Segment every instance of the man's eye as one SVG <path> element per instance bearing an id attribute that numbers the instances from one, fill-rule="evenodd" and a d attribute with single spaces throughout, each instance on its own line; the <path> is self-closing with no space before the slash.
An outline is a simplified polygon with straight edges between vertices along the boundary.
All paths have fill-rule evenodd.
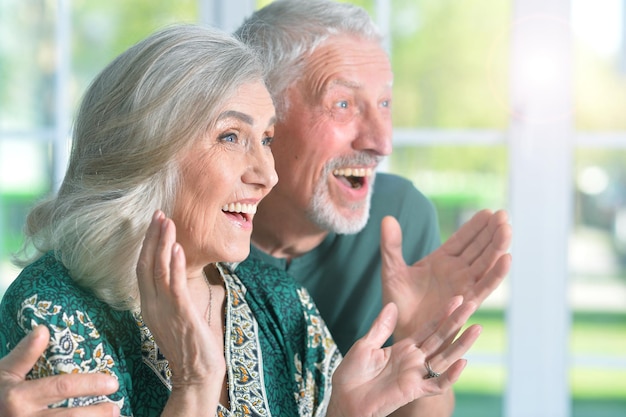
<path id="1" fill-rule="evenodd" d="M 381 102 L 381 107 L 390 108 L 391 106 L 391 101 L 389 100 L 385 100 Z"/>
<path id="2" fill-rule="evenodd" d="M 221 135 L 219 138 L 220 141 L 228 142 L 232 142 L 233 143 L 237 141 L 237 137 L 236 134 L 232 133 L 228 133 L 228 134 Z"/>
<path id="3" fill-rule="evenodd" d="M 349 105 L 348 101 L 344 100 L 340 101 L 339 101 L 334 105 L 337 107 L 342 109 L 346 109 L 350 106 Z"/>
<path id="4" fill-rule="evenodd" d="M 274 137 L 265 137 L 262 141 L 262 145 L 267 146 L 271 146 L 274 140 Z"/>

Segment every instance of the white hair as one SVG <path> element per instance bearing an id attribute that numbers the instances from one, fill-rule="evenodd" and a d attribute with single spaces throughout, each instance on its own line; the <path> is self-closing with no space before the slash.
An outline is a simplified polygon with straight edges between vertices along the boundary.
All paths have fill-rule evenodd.
<path id="1" fill-rule="evenodd" d="M 170 216 L 174 206 L 179 180 L 177 156 L 212 126 L 223 103 L 234 95 L 237 88 L 247 82 L 262 81 L 263 70 L 255 53 L 233 37 L 215 29 L 191 25 L 176 25 L 159 31 L 122 53 L 97 76 L 85 94 L 75 122 L 69 166 L 58 194 L 37 205 L 27 216 L 26 243 L 16 262 L 23 266 L 51 250 L 68 269 L 71 276 L 79 285 L 90 289 L 101 299 L 116 309 L 137 309 L 139 301 L 136 274 L 136 266 L 142 241 L 154 211 L 160 209 Z M 30 247 L 35 247 L 35 254 L 28 256 Z"/>

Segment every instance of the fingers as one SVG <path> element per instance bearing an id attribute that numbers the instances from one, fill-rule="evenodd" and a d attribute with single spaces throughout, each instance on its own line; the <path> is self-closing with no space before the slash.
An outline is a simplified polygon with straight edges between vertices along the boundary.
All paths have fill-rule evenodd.
<path id="1" fill-rule="evenodd" d="M 176 241 L 176 228 L 174 222 L 165 216 L 163 212 L 157 209 L 147 230 L 141 250 L 137 268 L 137 277 L 139 285 L 142 313 L 144 321 L 154 334 L 158 329 L 163 307 L 168 306 L 173 310 L 175 315 L 180 313 L 180 308 L 185 309 L 190 306 L 189 295 L 187 284 L 186 261 L 183 248 Z"/>
<path id="2" fill-rule="evenodd" d="M 165 215 L 158 209 L 154 214 L 143 241 L 139 257 L 137 268 L 137 275 L 140 294 L 147 299 L 153 299 L 156 295 L 156 289 L 154 279 L 154 274 L 155 254 L 161 234 L 161 228 Z"/>
<path id="3" fill-rule="evenodd" d="M 186 262 L 184 252 L 179 243 L 174 243 L 172 247 L 170 269 L 170 287 L 174 296 L 179 299 L 187 295 L 187 280 L 185 268 L 186 266 Z"/>
<path id="4" fill-rule="evenodd" d="M 462 372 L 465 368 L 468 362 L 464 359 L 459 359 L 447 368 L 445 372 L 442 373 L 440 377 L 430 379 L 439 387 L 440 391 L 441 390 L 447 389 L 453 385 L 459 378 Z M 438 369 L 436 365 L 431 364 L 433 369 Z"/>
<path id="5" fill-rule="evenodd" d="M 510 254 L 505 254 L 500 256 L 493 267 L 491 267 L 485 275 L 484 271 L 474 271 L 474 276 L 479 276 L 484 274 L 484 276 L 477 281 L 474 287 L 475 296 L 474 301 L 478 303 L 482 303 L 500 284 L 510 269 L 512 258 Z"/>
<path id="6" fill-rule="evenodd" d="M 504 249 L 508 248 L 510 241 L 502 238 L 507 234 L 497 232 L 501 225 L 508 225 L 508 216 L 504 210 L 500 210 L 493 214 L 490 210 L 482 210 L 477 213 L 449 238 L 444 244 L 446 252 L 457 256 L 461 256 L 469 263 L 473 262 L 477 257 L 481 255 L 487 246 L 494 245 L 500 249 Z"/>
<path id="7" fill-rule="evenodd" d="M 113 376 L 102 374 L 74 374 L 60 375 L 32 380 L 25 380 L 26 376 L 44 352 L 48 345 L 50 335 L 46 326 L 39 325 L 29 334 L 4 358 L 0 362 L 0 412 L 3 416 L 5 411 L 10 415 L 15 415 L 13 410 L 31 411 L 42 410 L 44 416 L 84 417 L 91 416 L 119 416 L 119 408 L 115 405 L 109 403 L 91 407 L 74 409 L 48 409 L 48 405 L 70 398 L 79 397 L 109 395 L 118 390 L 118 382 Z"/>
<path id="8" fill-rule="evenodd" d="M 473 300 L 480 303 L 498 286 L 508 272 L 510 265 L 510 256 L 506 252 L 510 246 L 512 233 L 506 212 L 502 210 L 492 214 L 486 209 L 477 214 L 449 239 L 450 244 L 446 247 L 446 251 L 460 251 L 455 254 L 463 259 L 469 267 L 466 271 L 468 279 L 475 284 Z"/>
<path id="9" fill-rule="evenodd" d="M 502 222 L 502 218 L 495 213 L 487 226 L 480 234 L 477 238 L 475 243 L 468 246 L 464 252 L 463 257 L 470 262 L 477 264 L 484 269 L 488 268 L 501 254 L 507 251 L 510 245 L 512 233 L 511 227 L 507 222 Z"/>
<path id="10" fill-rule="evenodd" d="M 445 317 L 448 317 L 452 315 L 455 310 L 457 310 L 458 307 L 462 305 L 463 301 L 463 296 L 458 295 L 460 296 L 455 296 L 451 298 L 446 307 L 445 312 Z"/>
<path id="11" fill-rule="evenodd" d="M 446 347 L 435 355 L 431 357 L 431 364 L 436 369 L 446 369 L 464 356 L 473 345 L 480 335 L 482 331 L 482 326 L 476 324 L 470 326 L 452 343 L 443 346 Z"/>
<path id="12" fill-rule="evenodd" d="M 443 245 L 445 248 L 446 252 L 455 255 L 460 255 L 465 251 L 467 247 L 475 241 L 480 234 L 487 226 L 492 216 L 492 212 L 486 209 L 478 212 L 468 221 L 461 226 Z"/>
<path id="13" fill-rule="evenodd" d="M 113 376 L 102 374 L 74 374 L 60 375 L 33 380 L 25 380 L 26 376 L 47 348 L 49 339 L 49 332 L 46 326 L 39 325 L 28 335 L 4 358 L 0 362 L 0 391 L 2 399 L 0 409 L 6 411 L 9 415 L 13 415 L 13 410 L 45 410 L 46 416 L 101 416 L 119 416 L 119 408 L 111 403 L 76 413 L 68 413 L 66 408 L 64 412 L 48 410 L 48 406 L 68 398 L 88 396 L 96 396 L 112 394 L 118 389 L 118 382 Z"/>
<path id="14" fill-rule="evenodd" d="M 49 417 L 120 417 L 120 410 L 117 405 L 110 403 L 101 403 L 96 405 L 86 407 L 62 408 L 50 409 L 41 414 L 42 416 Z"/>
<path id="15" fill-rule="evenodd" d="M 161 220 L 160 234 L 154 254 L 154 267 L 153 274 L 155 285 L 157 291 L 169 290 L 171 276 L 170 271 L 173 249 L 174 249 L 176 234 L 175 226 L 172 220 L 167 218 Z M 177 252 L 181 247 L 177 247 Z"/>
<path id="16" fill-rule="evenodd" d="M 385 216 L 381 223 L 381 253 L 383 265 L 383 271 L 392 270 L 403 267 L 406 265 L 402 254 L 402 232 L 398 222 L 393 216 Z"/>
<path id="17" fill-rule="evenodd" d="M 137 274 L 140 293 L 144 299 L 156 300 L 160 294 L 178 289 L 184 282 L 180 279 L 186 277 L 184 273 L 185 263 L 184 253 L 181 247 L 176 241 L 176 230 L 173 221 L 165 217 L 163 212 L 157 209 L 148 228 L 141 249 L 137 267 Z M 172 275 L 178 277 L 176 288 L 172 288 Z"/>
<path id="18" fill-rule="evenodd" d="M 41 325 L 34 328 L 34 330 L 21 340 L 18 344 L 5 358 L 0 361 L 0 373 L 5 372 L 23 380 L 32 368 L 38 359 L 44 352 L 48 345 L 50 335 L 46 326 Z"/>
<path id="19" fill-rule="evenodd" d="M 467 361 L 462 358 L 473 345 L 480 335 L 482 327 L 478 325 L 472 325 L 461 334 L 459 338 L 438 353 L 429 357 L 429 364 L 432 370 L 441 373 L 441 377 L 434 378 L 438 380 L 443 379 L 442 381 L 437 381 L 439 387 L 444 388 L 456 382 L 457 381 L 466 365 Z"/>
<path id="20" fill-rule="evenodd" d="M 398 311 L 396 305 L 392 303 L 388 303 L 383 308 L 373 323 L 367 334 L 360 340 L 376 348 L 381 348 L 392 334 L 397 321 Z"/>
<path id="21" fill-rule="evenodd" d="M 497 256 L 507 250 L 510 244 L 511 229 L 508 223 L 508 217 L 505 211 L 500 210 L 490 216 L 486 225 L 475 237 L 472 242 L 468 242 L 466 247 L 462 253 L 462 257 L 470 263 L 474 263 L 478 258 L 482 263 L 484 269 L 494 262 Z"/>
<path id="22" fill-rule="evenodd" d="M 488 225 L 481 233 L 474 244 L 470 244 L 463 254 L 463 258 L 471 262 L 468 272 L 470 281 L 474 282 L 474 296 L 472 299 L 478 303 L 482 303 L 500 284 L 510 269 L 511 261 L 511 256 L 507 252 L 511 242 L 512 231 L 510 226 L 507 222 L 507 217 L 505 212 L 499 211 L 492 216 Z"/>
<path id="23" fill-rule="evenodd" d="M 468 302 L 459 306 L 441 325 L 419 348 L 427 355 L 432 370 L 442 373 L 436 382 L 439 387 L 444 388 L 458 379 L 467 362 L 462 358 L 473 345 L 480 335 L 482 328 L 479 324 L 470 326 L 455 340 L 454 339 L 459 331 L 476 309 L 477 305 L 472 302 Z"/>
<path id="24" fill-rule="evenodd" d="M 455 309 L 453 313 L 441 323 L 437 330 L 422 343 L 420 347 L 425 353 L 431 355 L 441 350 L 441 347 L 446 345 L 446 342 L 455 337 L 458 332 L 477 308 L 476 304 L 472 302 L 466 302 Z"/>
<path id="25" fill-rule="evenodd" d="M 33 395 L 33 398 L 45 405 L 52 404 L 70 398 L 79 397 L 108 395 L 117 391 L 118 387 L 118 382 L 113 376 L 99 373 L 80 373 L 78 374 L 67 374 L 48 377 L 27 382 L 29 390 Z"/>

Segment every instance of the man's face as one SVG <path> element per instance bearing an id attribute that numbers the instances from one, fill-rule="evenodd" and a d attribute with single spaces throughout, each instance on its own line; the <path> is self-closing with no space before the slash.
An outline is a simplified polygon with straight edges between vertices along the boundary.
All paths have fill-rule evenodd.
<path id="1" fill-rule="evenodd" d="M 370 199 L 376 167 L 382 157 L 390 153 L 392 132 L 391 113 L 392 72 L 388 56 L 378 43 L 343 36 L 330 39 L 313 53 L 306 62 L 305 75 L 287 90 L 288 106 L 276 126 L 276 140 L 273 146 L 279 182 L 274 191 L 286 204 L 293 204 L 307 213 L 308 220 L 321 229 L 343 233 L 357 233 L 368 220 Z"/>

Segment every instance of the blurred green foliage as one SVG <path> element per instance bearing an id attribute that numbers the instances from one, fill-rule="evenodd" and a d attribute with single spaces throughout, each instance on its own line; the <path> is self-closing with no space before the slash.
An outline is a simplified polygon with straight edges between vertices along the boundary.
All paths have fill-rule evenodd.
<path id="1" fill-rule="evenodd" d="M 572 401 L 572 417 L 613 417 L 626 415 L 626 385 L 622 383 L 626 378 L 626 368 L 614 368 L 608 364 L 603 366 L 571 366 L 569 378 Z M 506 388 L 507 376 L 504 362 L 498 363 L 497 359 L 487 363 L 470 360 L 459 380 L 455 385 L 457 404 L 454 417 L 498 417 L 502 415 L 503 400 Z M 578 311 L 573 313 L 573 321 L 570 338 L 570 356 L 579 360 L 603 358 L 621 358 L 626 350 L 626 313 L 616 312 L 590 312 Z M 494 355 L 504 361 L 507 341 L 506 328 L 506 314 L 504 310 L 480 308 L 466 325 L 477 323 L 483 325 L 483 331 L 471 351 L 472 356 Z"/>
<path id="2" fill-rule="evenodd" d="M 103 68 L 116 56 L 154 31 L 174 23 L 193 23 L 198 21 L 198 0 L 179 0 L 175 2 L 146 0 L 109 0 L 105 2 L 95 2 L 88 0 L 74 0 L 72 4 L 72 34 L 73 45 L 72 62 L 77 94 L 74 98 L 76 104 L 88 84 L 95 76 Z"/>
<path id="3" fill-rule="evenodd" d="M 508 120 L 506 111 L 499 103 L 507 99 L 507 87 L 495 82 L 506 77 L 508 57 L 504 54 L 493 56 L 493 48 L 497 45 L 507 44 L 511 1 L 472 0 L 460 2 L 453 0 L 395 0 L 392 4 L 392 63 L 395 73 L 393 112 L 395 125 L 403 127 L 474 128 L 504 128 Z M 499 90 L 494 96 L 494 88 Z"/>
<path id="4" fill-rule="evenodd" d="M 474 212 L 486 208 L 494 210 L 507 208 L 507 191 L 508 153 L 505 146 L 480 146 L 440 145 L 438 146 L 396 146 L 389 160 L 390 171 L 411 179 L 416 186 L 434 202 L 438 213 L 442 240 L 446 239 L 464 223 Z"/>

